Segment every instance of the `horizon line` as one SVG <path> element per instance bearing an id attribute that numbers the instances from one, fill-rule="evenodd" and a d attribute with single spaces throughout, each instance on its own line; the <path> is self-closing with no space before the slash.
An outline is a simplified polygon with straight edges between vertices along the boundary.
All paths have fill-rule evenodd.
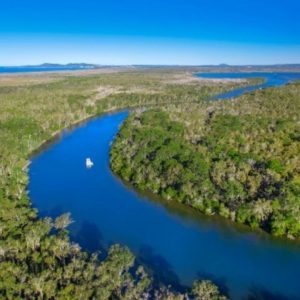
<path id="1" fill-rule="evenodd" d="M 173 67 L 257 67 L 292 66 L 300 66 L 300 62 L 298 63 L 283 63 L 261 64 L 228 64 L 224 63 L 214 64 L 146 64 L 148 63 L 142 64 L 112 64 L 90 63 L 79 62 L 61 63 L 49 63 L 45 62 L 45 63 L 36 64 L 8 65 L 0 65 L 0 68 L 7 68 L 12 67 L 16 68 L 27 67 L 47 67 L 45 66 L 53 67 L 58 66 L 65 67 L 75 65 L 79 66 L 102 67 L 140 67 L 147 66 L 162 67 L 166 66 Z"/>

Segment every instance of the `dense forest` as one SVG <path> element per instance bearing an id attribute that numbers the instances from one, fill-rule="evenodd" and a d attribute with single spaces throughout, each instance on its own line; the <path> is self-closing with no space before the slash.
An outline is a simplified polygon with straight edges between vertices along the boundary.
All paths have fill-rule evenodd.
<path id="1" fill-rule="evenodd" d="M 234 100 L 192 104 L 174 104 L 162 108 L 133 113 L 123 125 L 115 141 L 111 151 L 111 166 L 113 171 L 126 181 L 130 182 L 141 190 L 147 190 L 159 195 L 166 199 L 179 201 L 197 209 L 208 215 L 217 214 L 237 222 L 247 224 L 254 228 L 261 228 L 275 235 L 300 238 L 300 85 L 300 81 L 280 88 L 273 88 L 246 94 Z"/>
<path id="2" fill-rule="evenodd" d="M 189 299 L 225 299 L 213 283 L 205 280 L 196 282 L 191 290 L 182 294 L 172 290 L 172 287 L 156 286 L 141 266 L 136 265 L 133 255 L 128 249 L 115 245 L 108 249 L 105 258 L 100 259 L 98 254 L 87 253 L 69 239 L 67 228 L 69 224 L 74 221 L 68 212 L 54 219 L 47 217 L 42 219 L 32 206 L 26 190 L 28 181 L 27 168 L 30 154 L 59 131 L 84 119 L 110 110 L 136 106 L 155 106 L 159 104 L 187 102 L 200 102 L 207 97 L 246 83 L 236 82 L 217 84 L 186 79 L 186 74 L 175 71 L 140 71 L 74 76 L 67 74 L 1 76 L 0 81 L 0 162 L 0 298 L 5 299 Z M 159 118 L 168 119 L 167 114 L 150 112 L 144 115 L 145 124 L 153 118 L 159 122 Z M 170 139 L 183 134 L 182 125 L 169 121 L 174 128 L 169 132 Z M 114 161 L 116 161 L 116 151 L 126 130 L 125 126 L 114 150 Z M 155 133 L 164 129 L 157 123 Z M 178 76 L 184 76 L 183 83 L 178 82 Z M 124 152 L 118 152 L 120 158 L 124 156 Z M 132 116 L 127 125 L 136 118 Z M 130 181 L 132 176 L 123 176 Z"/>

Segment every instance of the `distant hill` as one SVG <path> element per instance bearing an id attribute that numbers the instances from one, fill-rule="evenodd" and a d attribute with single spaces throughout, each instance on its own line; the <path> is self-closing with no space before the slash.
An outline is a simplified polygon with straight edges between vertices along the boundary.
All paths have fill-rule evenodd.
<path id="1" fill-rule="evenodd" d="M 46 63 L 42 63 L 44 64 L 36 65 L 29 65 L 23 66 L 21 67 L 38 68 L 74 68 L 78 69 L 79 68 L 95 68 L 100 67 L 99 65 L 83 63 L 74 63 L 62 64 Z"/>

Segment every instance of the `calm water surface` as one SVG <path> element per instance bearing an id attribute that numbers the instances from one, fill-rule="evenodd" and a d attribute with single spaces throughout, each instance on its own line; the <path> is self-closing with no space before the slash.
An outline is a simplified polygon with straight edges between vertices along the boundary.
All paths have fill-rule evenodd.
<path id="1" fill-rule="evenodd" d="M 67 71 L 83 70 L 87 70 L 90 68 L 70 67 L 66 66 L 62 66 L 60 67 L 0 67 L 0 74 L 3 73 L 23 73 L 42 72 L 48 72 Z"/>
<path id="2" fill-rule="evenodd" d="M 245 93 L 245 92 L 249 92 L 269 87 L 277 86 L 281 86 L 298 79 L 300 79 L 300 73 L 287 73 L 283 72 L 277 73 L 250 72 L 248 73 L 201 73 L 195 74 L 199 77 L 210 78 L 228 78 L 232 79 L 243 78 L 265 78 L 265 80 L 262 84 L 251 86 L 239 88 L 224 94 L 213 97 L 214 100 L 220 99 L 225 99 L 239 96 Z"/>
<path id="3" fill-rule="evenodd" d="M 300 245 L 289 241 L 273 239 L 267 234 L 250 231 L 244 227 L 240 227 L 218 218 L 208 218 L 193 210 L 177 204 L 164 203 L 139 194 L 125 185 L 111 173 L 109 166 L 109 155 L 110 145 L 118 131 L 119 127 L 127 116 L 129 112 L 119 112 L 100 117 L 69 131 L 65 131 L 58 140 L 32 159 L 29 172 L 30 178 L 29 193 L 34 205 L 39 209 L 40 214 L 54 217 L 65 212 L 71 212 L 74 222 L 70 228 L 72 239 L 77 242 L 84 248 L 91 251 L 101 250 L 105 252 L 108 246 L 114 243 L 119 243 L 127 246 L 134 252 L 139 262 L 150 268 L 156 279 L 179 286 L 190 286 L 194 279 L 212 279 L 233 299 L 242 299 L 263 297 L 263 299 L 300 299 Z M 283 76 L 285 82 L 277 81 L 275 85 L 284 84 L 295 77 L 286 75 L 267 75 L 275 79 L 279 76 Z M 91 157 L 95 165 L 90 169 L 85 169 L 85 157 Z M 226 77 L 244 77 L 244 74 L 226 74 Z M 248 76 L 260 77 L 256 74 L 245 74 Z"/>

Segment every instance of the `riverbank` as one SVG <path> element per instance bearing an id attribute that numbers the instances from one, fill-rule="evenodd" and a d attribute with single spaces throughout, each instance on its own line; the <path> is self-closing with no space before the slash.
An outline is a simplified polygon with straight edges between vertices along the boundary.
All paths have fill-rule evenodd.
<path id="1" fill-rule="evenodd" d="M 75 298 L 79 295 L 88 298 L 102 291 L 101 299 L 119 296 L 115 293 L 142 293 L 149 290 L 150 279 L 140 267 L 137 275 L 132 275 L 134 257 L 127 249 L 115 246 L 109 251 L 107 259 L 99 260 L 80 251 L 80 247 L 69 240 L 66 228 L 71 221 L 68 215 L 52 219 L 40 219 L 27 194 L 28 178 L 24 168 L 28 161 L 28 154 L 32 153 L 46 141 L 65 128 L 89 117 L 114 109 L 131 105 L 157 104 L 167 100 L 175 100 L 187 91 L 192 95 L 192 101 L 200 101 L 208 95 L 230 88 L 229 86 L 184 86 L 181 92 L 173 85 L 164 85 L 160 95 L 146 95 L 139 91 L 162 85 L 160 81 L 171 73 L 159 72 L 130 72 L 82 76 L 66 76 L 57 73 L 50 78 L 36 78 L 28 85 L 27 78 L 31 77 L 27 74 L 25 79 L 18 76 L 7 85 L 3 83 L 0 88 L 2 107 L 0 115 L 1 121 L 0 135 L 3 142 L 0 147 L 1 158 L 0 173 L 0 200 L 2 209 L 0 217 L 2 242 L 0 244 L 2 258 L 1 263 L 0 282 L 6 283 L 0 291 L 2 296 L 12 295 L 16 298 L 25 295 L 34 297 L 40 293 L 32 288 L 32 282 L 45 275 L 46 284 L 52 288 L 42 292 L 49 297 L 59 296 Z M 133 89 L 132 94 L 120 93 L 117 100 L 113 95 L 90 102 L 91 97 L 95 97 L 95 90 L 101 86 L 112 86 L 110 85 L 122 86 L 122 90 Z M 109 271 L 117 282 L 103 281 L 103 276 Z M 74 270 L 69 278 L 62 278 L 69 270 Z M 130 287 L 125 286 L 130 278 Z M 76 266 L 74 262 L 79 262 L 81 267 Z M 136 93 L 136 86 L 141 87 Z M 81 274 L 88 272 L 88 277 Z"/>
<path id="2" fill-rule="evenodd" d="M 246 95 L 241 99 L 236 99 L 227 103 L 209 103 L 205 105 L 195 105 L 191 104 L 187 107 L 168 107 L 165 112 L 155 111 L 136 114 L 126 121 L 112 149 L 111 167 L 123 179 L 143 190 L 147 189 L 169 200 L 174 199 L 198 209 L 207 214 L 217 214 L 238 222 L 261 228 L 276 235 L 283 235 L 292 239 L 299 237 L 300 229 L 297 225 L 297 210 L 292 208 L 283 221 L 283 214 L 287 214 L 285 203 L 288 199 L 297 208 L 297 196 L 293 191 L 295 187 L 288 191 L 288 187 L 295 186 L 299 170 L 290 164 L 290 160 L 297 161 L 297 153 L 291 149 L 299 147 L 297 140 L 292 138 L 296 133 L 299 107 L 297 84 L 291 84 L 285 88 L 268 90 Z M 284 130 L 279 128 L 275 130 L 278 119 L 285 124 Z M 286 145 L 285 142 L 290 136 L 291 140 Z M 268 147 L 269 153 L 264 152 Z M 280 100 L 285 99 L 284 104 Z M 289 111 L 291 105 L 293 110 Z"/>
<path id="3" fill-rule="evenodd" d="M 158 201 L 153 202 L 149 195 L 142 195 L 123 185 L 109 170 L 109 157 L 110 145 L 121 124 L 127 117 L 127 113 L 118 113 L 92 120 L 83 126 L 78 127 L 63 136 L 61 140 L 36 157 L 30 169 L 30 197 L 42 215 L 54 216 L 61 212 L 70 211 L 76 222 L 70 226 L 71 239 L 91 251 L 108 247 L 112 243 L 120 243 L 129 247 L 138 260 L 157 281 L 176 286 L 191 286 L 194 279 L 209 279 L 215 282 L 234 299 L 240 299 L 254 293 L 259 296 L 265 291 L 287 296 L 298 295 L 298 275 L 299 247 L 297 243 L 279 239 L 273 239 L 268 235 L 246 230 L 229 222 L 224 222 L 216 217 L 205 218 L 191 209 Z M 93 160 L 94 168 L 87 170 L 84 163 L 87 156 Z M 197 111 L 192 105 L 191 110 Z M 85 197 L 88 191 L 90 197 Z"/>
<path id="4" fill-rule="evenodd" d="M 137 257 L 137 261 L 146 267 L 148 272 L 157 280 L 173 286 L 182 285 L 190 286 L 193 280 L 207 278 L 213 280 L 225 291 L 227 290 L 232 299 L 237 299 L 253 293 L 260 295 L 266 292 L 277 293 L 283 296 L 298 294 L 297 269 L 299 249 L 296 244 L 248 231 L 241 231 L 227 222 L 217 222 L 215 217 L 211 218 L 191 217 L 191 210 L 184 211 L 175 209 L 172 205 L 163 205 L 160 201 L 154 202 L 123 186 L 109 170 L 109 146 L 126 114 L 120 113 L 93 120 L 63 135 L 61 140 L 36 157 L 30 168 L 31 186 L 31 197 L 42 215 L 55 216 L 59 212 L 70 211 L 76 221 L 70 228 L 72 239 L 91 251 L 102 248 L 116 242 L 127 245 Z M 188 104 L 189 121 L 194 121 L 194 116 L 202 105 Z M 87 171 L 83 163 L 87 156 L 93 158 L 94 168 Z M 167 105 L 167 111 L 180 108 L 182 105 Z M 210 104 L 222 107 L 226 102 L 210 103 Z M 85 197 L 88 190 L 90 197 Z M 85 199 L 83 206 L 81 200 Z M 286 261 L 282 263 L 283 256 Z"/>
<path id="5" fill-rule="evenodd" d="M 132 273 L 133 256 L 124 248 L 113 248 L 108 260 L 98 260 L 85 256 L 63 231 L 53 236 L 48 234 L 56 228 L 52 225 L 58 226 L 62 219 L 66 224 L 70 222 L 66 216 L 56 221 L 57 215 L 53 216 L 54 221 L 49 224 L 49 219 L 40 219 L 27 196 L 28 177 L 22 168 L 28 160 L 28 154 L 38 147 L 53 134 L 87 117 L 120 107 L 144 105 L 156 105 L 173 102 L 200 102 L 212 95 L 236 88 L 238 84 L 215 85 L 199 84 L 184 85 L 160 84 L 168 77 L 177 76 L 169 70 L 165 72 L 151 72 L 146 74 L 139 72 L 133 72 L 80 77 L 74 76 L 59 77 L 55 82 L 46 82 L 25 86 L 14 82 L 9 86 L 0 87 L 3 104 L 1 114 L 1 140 L 6 142 L 0 145 L 1 156 L 5 158 L 1 163 L 0 199 L 2 208 L 0 221 L 2 230 L 1 237 L 5 244 L 5 254 L 1 264 L 9 265 L 10 269 L 3 266 L 4 273 L 0 273 L 1 281 L 5 282 L 8 275 L 17 282 L 14 286 L 7 285 L 1 293 L 10 293 L 17 297 L 26 292 L 20 289 L 18 282 L 25 277 L 24 289 L 29 293 L 33 292 L 30 283 L 50 268 L 55 271 L 47 275 L 47 282 L 52 285 L 51 292 L 57 295 L 64 293 L 74 298 L 79 294 L 92 295 L 97 288 L 112 296 L 113 290 L 124 290 L 124 277 Z M 78 281 L 74 287 L 68 279 L 58 286 L 57 282 L 63 280 L 56 273 L 65 274 L 66 270 L 76 268 L 71 262 L 75 259 L 84 266 L 75 274 L 81 274 L 88 269 L 99 275 L 99 282 L 105 272 L 111 268 L 120 274 L 118 285 L 111 286 L 93 281 L 96 286 L 89 285 L 91 276 L 85 280 Z M 151 250 L 135 248 L 131 246 L 145 255 L 139 257 L 139 261 L 153 269 L 157 261 L 164 262 L 165 278 L 177 273 L 182 274 L 180 259 L 172 261 L 176 267 L 175 272 L 168 266 L 169 256 L 168 249 L 160 248 L 151 256 Z M 113 86 L 136 91 L 136 86 L 140 86 L 137 93 L 127 94 L 110 95 L 105 98 L 97 99 L 90 106 L 90 99 L 95 96 L 95 90 L 100 86 Z M 168 228 L 172 226 L 179 228 L 172 215 L 165 220 L 163 209 L 153 209 L 155 218 L 151 224 L 157 224 L 157 215 L 166 225 L 159 228 Z M 188 237 L 187 244 L 208 243 L 196 235 L 198 242 L 192 240 L 193 232 L 180 230 L 183 234 L 181 238 Z M 143 280 L 132 278 L 135 283 L 132 287 L 135 291 L 141 282 L 147 290 L 148 277 L 141 271 Z M 97 236 L 97 240 L 91 242 L 97 245 L 99 236 L 90 230 L 96 228 L 84 225 L 80 228 L 90 232 L 81 236 Z M 47 184 L 54 184 L 58 174 L 64 175 L 62 171 L 72 171 L 72 168 L 63 168 L 56 172 L 53 180 L 47 180 Z M 185 280 L 190 285 L 193 280 L 199 278 L 196 273 L 186 273 Z M 197 255 L 196 260 L 189 259 L 184 265 L 191 263 L 199 270 L 202 263 Z M 162 238 L 152 245 L 162 247 L 166 235 L 156 235 Z M 161 91 L 157 94 L 144 94 L 139 91 L 153 89 Z M 99 228 L 116 230 L 115 222 L 108 227 L 104 224 Z M 143 218 L 152 206 L 145 202 Z M 70 154 L 81 147 L 76 146 L 63 157 L 70 158 Z M 203 253 L 203 260 L 212 262 L 216 259 L 209 258 Z M 138 197 L 128 201 L 132 204 L 140 203 Z M 54 168 L 69 160 L 64 159 L 57 164 L 51 164 Z M 52 205 L 56 200 L 61 201 L 61 196 L 51 198 Z M 72 178 L 77 172 L 73 172 L 64 179 Z M 47 188 L 47 192 L 56 190 L 55 185 L 51 188 Z M 40 256 L 40 262 L 35 262 L 36 254 Z M 35 269 L 19 269 L 20 265 Z M 38 178 L 42 181 L 45 168 Z M 134 219 L 129 215 L 125 224 Z M 115 208 L 110 216 L 110 221 L 115 213 Z M 74 197 L 70 203 L 79 203 L 79 199 L 74 202 Z M 120 191 L 120 185 L 112 191 Z M 112 267 L 115 263 L 119 265 L 117 269 Z M 39 184 L 40 189 L 48 186 Z M 86 193 L 80 198 L 86 200 Z M 78 223 L 79 217 L 73 215 L 75 219 Z M 187 258 L 194 257 L 187 252 Z M 215 279 L 208 276 L 203 276 L 202 278 Z M 293 280 L 291 280 L 291 289 L 293 292 Z M 88 214 L 96 210 L 92 207 Z M 133 228 L 143 228 L 139 224 Z M 46 196 L 40 199 L 45 203 Z M 120 194 L 118 194 L 116 200 L 120 200 Z M 200 229 L 195 225 L 196 233 Z M 86 245 L 82 239 L 80 245 Z M 56 249 L 65 249 L 58 253 Z M 13 252 L 17 245 L 18 252 Z M 74 192 L 74 184 L 70 183 Z M 111 202 L 103 201 L 103 205 Z M 99 147 L 95 151 L 99 154 Z M 103 178 L 100 182 L 107 182 Z M 46 245 L 53 245 L 49 249 Z M 72 290 L 65 290 L 71 286 Z M 22 253 L 22 258 L 17 254 Z M 60 190 L 66 190 L 65 186 Z M 94 246 L 94 250 L 100 249 Z M 48 211 L 47 216 L 52 214 Z M 126 229 L 125 225 L 120 228 Z M 217 270 L 212 271 L 217 274 Z M 96 137 L 92 140 L 97 141 Z"/>

